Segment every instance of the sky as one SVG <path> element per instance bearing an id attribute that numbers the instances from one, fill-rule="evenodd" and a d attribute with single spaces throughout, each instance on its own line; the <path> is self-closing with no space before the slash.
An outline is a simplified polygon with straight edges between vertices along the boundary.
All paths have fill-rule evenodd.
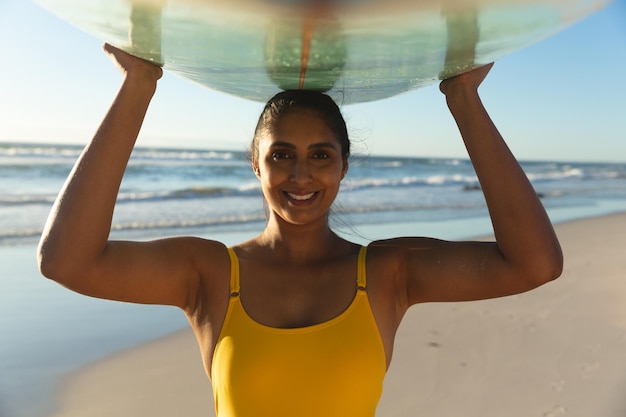
<path id="1" fill-rule="evenodd" d="M 546 160 L 626 162 L 626 0 L 616 0 L 590 16 L 543 41 L 499 59 L 480 89 L 484 104 L 515 155 L 521 160 Z M 86 144 L 95 131 L 118 89 L 122 77 L 101 50 L 102 42 L 52 15 L 29 0 L 0 0 L 0 142 L 70 143 Z M 245 150 L 251 138 L 262 104 L 211 90 L 166 72 L 161 80 L 145 122 L 137 145 Z M 342 110 L 347 121 L 356 152 L 377 155 L 462 158 L 467 155 L 437 84 L 380 101 L 343 106 Z"/>

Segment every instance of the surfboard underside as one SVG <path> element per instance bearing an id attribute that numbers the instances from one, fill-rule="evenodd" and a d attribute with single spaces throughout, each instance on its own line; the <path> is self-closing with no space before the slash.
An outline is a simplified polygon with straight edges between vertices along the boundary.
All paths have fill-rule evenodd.
<path id="1" fill-rule="evenodd" d="M 447 1 L 416 2 L 395 0 L 296 1 L 292 0 L 233 0 L 229 1 L 209 0 L 38 0 L 42 6 L 85 31 L 134 55 L 163 66 L 166 70 L 213 89 L 252 100 L 265 101 L 279 90 L 300 88 L 325 91 L 340 103 L 347 104 L 377 100 L 422 87 L 496 60 L 507 54 L 542 40 L 601 7 L 604 3 L 590 0 L 535 0 Z"/>

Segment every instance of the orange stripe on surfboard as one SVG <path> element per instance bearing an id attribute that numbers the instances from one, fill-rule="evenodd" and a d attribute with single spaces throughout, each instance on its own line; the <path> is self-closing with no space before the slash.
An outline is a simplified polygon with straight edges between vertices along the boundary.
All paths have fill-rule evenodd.
<path id="1" fill-rule="evenodd" d="M 304 89 L 304 85 L 306 74 L 307 69 L 309 61 L 310 51 L 313 35 L 315 28 L 315 23 L 316 19 L 314 15 L 308 15 L 305 20 L 302 33 L 302 45 L 301 62 L 301 66 L 299 80 L 299 89 Z"/>

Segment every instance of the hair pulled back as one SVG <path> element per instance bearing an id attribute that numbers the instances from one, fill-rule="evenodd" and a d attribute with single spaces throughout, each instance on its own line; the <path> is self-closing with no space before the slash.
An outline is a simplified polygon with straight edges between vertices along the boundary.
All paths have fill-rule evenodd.
<path id="1" fill-rule="evenodd" d="M 258 161 L 259 153 L 258 149 L 259 140 L 264 134 L 271 133 L 281 119 L 286 115 L 294 111 L 298 111 L 302 110 L 311 111 L 318 115 L 327 125 L 336 137 L 340 144 L 343 159 L 347 160 L 350 154 L 350 142 L 345 121 L 337 104 L 327 95 L 321 92 L 306 90 L 288 90 L 279 93 L 272 97 L 266 104 L 259 118 L 251 145 L 251 154 L 253 161 Z"/>

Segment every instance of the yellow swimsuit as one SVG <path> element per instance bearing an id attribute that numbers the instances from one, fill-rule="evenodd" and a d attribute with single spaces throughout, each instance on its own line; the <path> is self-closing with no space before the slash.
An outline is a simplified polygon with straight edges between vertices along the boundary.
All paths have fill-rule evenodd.
<path id="1" fill-rule="evenodd" d="M 338 316 L 326 322 L 302 328 L 274 328 L 263 325 L 250 318 L 245 311 L 239 296 L 239 263 L 234 251 L 230 248 L 231 267 L 230 288 L 231 296 L 222 329 L 214 352 L 212 368 L 212 381 L 217 417 L 373 417 L 380 397 L 386 368 L 385 351 L 367 296 L 365 266 L 366 246 L 359 251 L 356 295 L 348 308 Z"/>

